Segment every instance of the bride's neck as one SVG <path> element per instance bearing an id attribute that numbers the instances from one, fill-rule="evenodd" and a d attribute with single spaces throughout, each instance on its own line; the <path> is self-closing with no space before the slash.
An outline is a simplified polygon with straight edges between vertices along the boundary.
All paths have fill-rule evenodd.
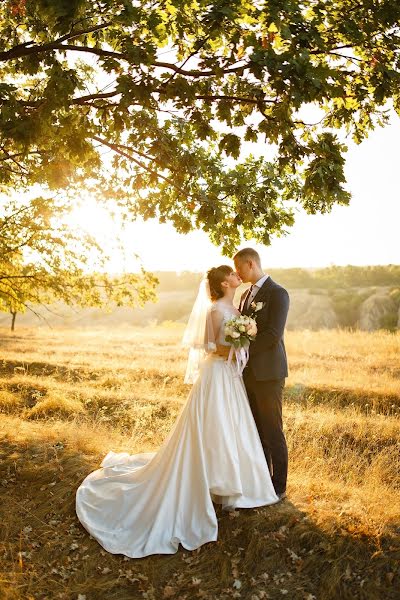
<path id="1" fill-rule="evenodd" d="M 235 293 L 235 289 L 228 289 L 222 298 L 220 298 L 220 300 L 228 304 L 233 304 L 233 300 Z"/>

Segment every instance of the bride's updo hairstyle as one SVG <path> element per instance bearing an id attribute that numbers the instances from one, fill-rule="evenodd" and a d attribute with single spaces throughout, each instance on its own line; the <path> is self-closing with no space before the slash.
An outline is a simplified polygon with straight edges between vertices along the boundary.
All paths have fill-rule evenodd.
<path id="1" fill-rule="evenodd" d="M 233 271 L 232 267 L 225 265 L 220 266 L 211 268 L 207 273 L 207 280 L 209 284 L 210 293 L 210 297 L 213 302 L 223 297 L 224 295 L 221 284 Z"/>

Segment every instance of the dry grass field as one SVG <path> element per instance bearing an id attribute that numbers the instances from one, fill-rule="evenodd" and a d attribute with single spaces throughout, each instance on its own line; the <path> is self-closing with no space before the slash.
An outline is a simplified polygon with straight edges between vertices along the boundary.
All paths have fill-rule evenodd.
<path id="1" fill-rule="evenodd" d="M 261 509 L 236 511 L 228 514 L 219 512 L 219 540 L 190 553 L 180 549 L 177 554 L 134 560 L 108 554 L 82 529 L 74 513 L 75 490 L 83 478 L 98 465 L 108 450 L 136 452 L 157 449 L 171 428 L 190 389 L 182 381 L 186 354 L 179 344 L 183 327 L 167 323 L 164 327 L 90 331 L 21 329 L 14 335 L 1 331 L 0 390 L 0 598 L 6 600 L 49 600 L 202 599 L 221 600 L 230 598 L 307 600 L 400 599 L 400 335 L 378 332 L 369 334 L 340 331 L 290 332 L 286 337 L 291 370 L 285 393 L 284 415 L 290 458 L 288 498 L 277 505 Z"/>

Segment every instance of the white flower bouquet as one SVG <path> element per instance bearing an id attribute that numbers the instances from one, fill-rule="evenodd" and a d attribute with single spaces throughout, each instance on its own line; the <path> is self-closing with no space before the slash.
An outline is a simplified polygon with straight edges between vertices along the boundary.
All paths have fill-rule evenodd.
<path id="1" fill-rule="evenodd" d="M 225 337 L 225 341 L 229 342 L 235 348 L 247 348 L 251 342 L 255 339 L 257 332 L 257 323 L 251 316 L 239 315 L 241 316 L 233 317 L 226 322 L 224 330 Z"/>

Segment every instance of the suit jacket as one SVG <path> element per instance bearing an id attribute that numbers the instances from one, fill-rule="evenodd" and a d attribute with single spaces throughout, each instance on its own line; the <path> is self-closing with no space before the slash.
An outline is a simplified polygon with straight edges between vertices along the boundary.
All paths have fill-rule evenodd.
<path id="1" fill-rule="evenodd" d="M 249 360 L 246 368 L 251 369 L 256 379 L 260 381 L 279 380 L 288 376 L 288 369 L 286 352 L 284 342 L 284 332 L 289 306 L 289 296 L 287 291 L 268 277 L 257 293 L 252 302 L 263 302 L 263 308 L 252 315 L 257 321 L 258 332 L 255 340 L 249 344 Z M 240 313 L 250 315 L 254 312 L 250 305 L 243 310 L 247 295 L 247 291 L 241 296 L 240 307 Z"/>

